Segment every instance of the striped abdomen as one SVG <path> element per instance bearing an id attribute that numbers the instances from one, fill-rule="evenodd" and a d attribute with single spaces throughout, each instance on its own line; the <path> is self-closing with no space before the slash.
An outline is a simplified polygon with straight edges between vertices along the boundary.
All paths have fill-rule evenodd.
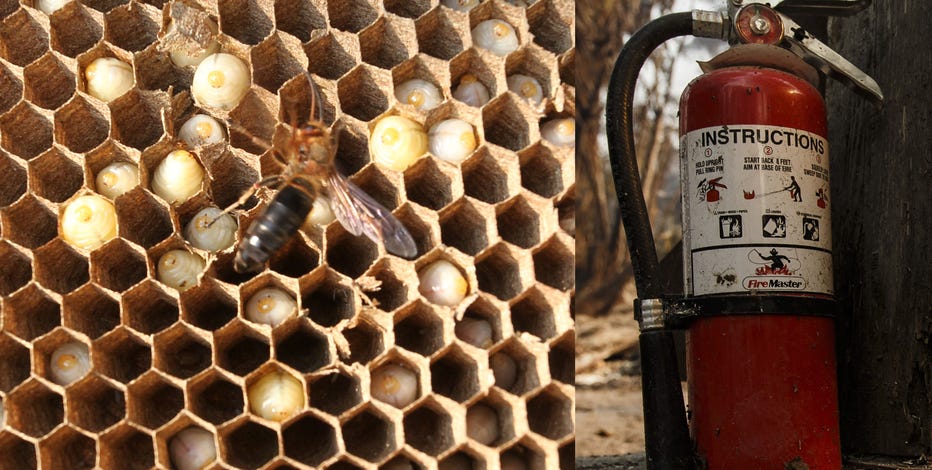
<path id="1" fill-rule="evenodd" d="M 313 200 L 307 193 L 292 185 L 286 185 L 275 196 L 260 216 L 250 225 L 244 238 L 239 244 L 233 268 L 238 272 L 248 272 L 260 270 L 266 261 L 294 235 L 302 224 L 312 207 Z"/>

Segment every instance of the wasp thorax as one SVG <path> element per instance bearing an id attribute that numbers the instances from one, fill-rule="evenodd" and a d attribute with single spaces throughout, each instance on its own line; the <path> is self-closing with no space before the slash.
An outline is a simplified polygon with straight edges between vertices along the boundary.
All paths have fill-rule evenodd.
<path id="1" fill-rule="evenodd" d="M 177 249 L 169 251 L 162 255 L 158 261 L 157 268 L 157 278 L 166 285 L 180 291 L 184 291 L 193 287 L 197 284 L 197 279 L 206 265 L 204 260 L 199 256 L 188 251 Z"/>
<path id="2" fill-rule="evenodd" d="M 471 106 L 478 107 L 482 106 L 490 101 L 490 94 L 488 90 L 474 75 L 467 74 L 462 77 L 458 86 L 453 93 L 453 97 Z"/>
<path id="3" fill-rule="evenodd" d="M 87 92 L 92 96 L 103 101 L 109 102 L 122 95 L 133 87 L 134 83 L 133 70 L 130 65 L 116 58 L 104 57 L 93 60 L 84 70 Z"/>
<path id="4" fill-rule="evenodd" d="M 258 323 L 267 324 L 274 327 L 280 324 L 287 319 L 294 316 L 297 311 L 297 303 L 292 297 L 282 290 L 275 288 L 264 288 L 252 295 L 247 302 L 245 306 L 245 315 L 247 319 Z"/>
<path id="5" fill-rule="evenodd" d="M 438 88 L 431 83 L 420 79 L 412 79 L 399 84 L 395 89 L 395 97 L 402 103 L 409 104 L 422 111 L 427 111 L 436 107 L 442 102 L 443 98 Z"/>
<path id="6" fill-rule="evenodd" d="M 64 344 L 53 351 L 50 362 L 50 377 L 52 381 L 60 385 L 67 385 L 77 380 L 87 374 L 91 367 L 89 355 L 88 347 L 82 343 L 78 342 L 70 342 Z"/>
<path id="7" fill-rule="evenodd" d="M 177 470 L 199 470 L 205 468 L 216 459 L 216 448 L 213 435 L 208 431 L 193 425 L 181 431 L 170 440 L 169 447 L 171 460 Z"/>
<path id="8" fill-rule="evenodd" d="M 136 187 L 139 183 L 138 167 L 134 164 L 126 162 L 116 162 L 107 166 L 99 172 L 96 178 L 96 188 L 98 193 L 108 198 L 113 199 Z"/>
<path id="9" fill-rule="evenodd" d="M 399 408 L 403 408 L 416 400 L 418 393 L 418 387 L 417 378 L 414 372 L 397 364 L 387 364 L 372 372 L 370 389 L 372 397 Z"/>
<path id="10" fill-rule="evenodd" d="M 397 171 L 403 171 L 428 150 L 428 141 L 427 134 L 419 123 L 400 116 L 389 116 L 380 120 L 375 126 L 370 137 L 369 148 L 374 161 Z"/>
<path id="11" fill-rule="evenodd" d="M 192 95 L 197 104 L 204 107 L 225 110 L 229 110 L 233 108 L 240 102 L 247 92 L 250 86 L 249 71 L 245 63 L 235 56 L 224 53 L 218 53 L 207 56 L 197 67 L 191 88 Z"/>
<path id="12" fill-rule="evenodd" d="M 438 260 L 421 269 L 418 273 L 419 279 L 419 292 L 431 303 L 447 306 L 455 306 L 465 298 L 469 289 L 468 282 L 457 267 L 448 261 L 444 260 Z"/>
<path id="13" fill-rule="evenodd" d="M 193 116 L 184 123 L 179 130 L 178 134 L 178 138 L 191 148 L 209 145 L 222 142 L 224 138 L 223 128 L 219 122 L 210 116 L 203 114 L 198 114 Z"/>
<path id="14" fill-rule="evenodd" d="M 460 163 L 470 155 L 477 146 L 476 136 L 473 127 L 465 121 L 453 118 L 442 121 L 431 128 L 428 135 L 430 152 L 440 159 L 453 163 Z"/>
<path id="15" fill-rule="evenodd" d="M 193 155 L 185 150 L 176 150 L 169 153 L 156 168 L 153 175 L 151 185 L 154 192 L 171 204 L 185 201 L 200 191 L 203 182 L 204 170 Z"/>
<path id="16" fill-rule="evenodd" d="M 279 371 L 274 371 L 266 374 L 248 388 L 247 393 L 250 409 L 255 414 L 265 419 L 282 422 L 299 411 L 306 405 L 304 388 L 300 381 L 287 373 Z"/>
<path id="17" fill-rule="evenodd" d="M 111 202 L 99 195 L 87 195 L 76 198 L 66 206 L 61 217 L 60 232 L 63 239 L 70 244 L 78 248 L 92 250 L 115 238 L 117 234 L 116 225 L 117 220 L 115 208 Z"/>
<path id="18" fill-rule="evenodd" d="M 475 45 L 481 48 L 486 49 L 495 54 L 500 56 L 504 56 L 518 48 L 518 38 L 512 26 L 502 20 L 490 19 L 479 23 L 471 32 L 472 38 Z"/>
<path id="19" fill-rule="evenodd" d="M 532 104 L 537 105 L 543 100 L 543 89 L 539 82 L 534 78 L 526 75 L 518 74 L 514 74 L 506 78 L 509 90 L 515 93 Z"/>
<path id="20" fill-rule="evenodd" d="M 562 146 L 575 146 L 575 120 L 571 118 L 560 118 L 548 121 L 541 125 L 541 137 L 545 140 L 555 145 Z"/>

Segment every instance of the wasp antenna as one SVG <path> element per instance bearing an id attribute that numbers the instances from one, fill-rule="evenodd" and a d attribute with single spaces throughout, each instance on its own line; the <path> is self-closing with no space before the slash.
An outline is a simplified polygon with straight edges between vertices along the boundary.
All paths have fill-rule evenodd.
<path id="1" fill-rule="evenodd" d="M 311 96 L 311 102 L 309 114 L 309 120 L 314 121 L 323 122 L 322 106 L 318 106 L 318 103 L 322 103 L 320 96 L 319 90 L 313 81 L 309 72 L 305 71 L 304 73 L 309 84 Z"/>
<path id="2" fill-rule="evenodd" d="M 227 121 L 231 131 L 234 130 L 244 135 L 250 139 L 253 143 L 259 146 L 267 149 L 272 148 L 272 142 L 268 140 L 261 137 L 257 136 L 247 129 L 237 123 L 233 121 Z"/>

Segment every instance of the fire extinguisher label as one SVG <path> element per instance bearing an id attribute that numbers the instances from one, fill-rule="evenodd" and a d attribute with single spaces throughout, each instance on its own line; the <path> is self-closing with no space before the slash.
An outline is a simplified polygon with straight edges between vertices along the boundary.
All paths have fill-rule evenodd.
<path id="1" fill-rule="evenodd" d="M 828 159 L 828 146 L 824 137 L 810 132 L 785 127 L 754 125 L 735 125 L 700 129 L 685 134 L 680 141 L 681 173 L 684 183 L 683 200 L 685 271 L 687 290 L 693 295 L 752 292 L 762 291 L 825 294 L 833 294 Z"/>

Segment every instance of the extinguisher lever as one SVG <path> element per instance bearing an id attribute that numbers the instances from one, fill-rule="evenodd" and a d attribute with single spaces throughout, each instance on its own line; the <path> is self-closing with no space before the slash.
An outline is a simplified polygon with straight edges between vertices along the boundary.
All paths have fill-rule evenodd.
<path id="1" fill-rule="evenodd" d="M 801 15 L 826 16 L 848 16 L 853 15 L 870 6 L 872 0 L 785 0 L 772 3 L 772 6 L 777 10 L 783 13 L 792 15 L 796 14 Z"/>

